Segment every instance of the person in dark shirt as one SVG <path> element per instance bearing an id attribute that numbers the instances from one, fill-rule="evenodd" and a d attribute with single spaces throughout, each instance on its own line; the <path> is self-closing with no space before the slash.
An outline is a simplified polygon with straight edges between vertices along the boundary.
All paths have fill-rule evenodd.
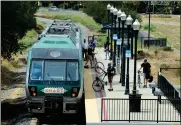
<path id="1" fill-rule="evenodd" d="M 112 84 L 113 77 L 115 73 L 115 68 L 110 64 L 112 63 L 108 63 L 107 73 L 108 77 L 108 81 L 110 85 L 110 88 L 107 90 L 112 91 L 113 91 Z"/>
<path id="2" fill-rule="evenodd" d="M 143 88 L 147 88 L 147 83 L 150 76 L 151 70 L 150 71 L 151 66 L 150 63 L 148 63 L 146 58 L 145 57 L 143 64 L 142 62 L 141 67 L 139 70 L 140 72 L 141 68 L 142 68 L 143 68 L 144 78 L 144 84 Z"/>
<path id="3" fill-rule="evenodd" d="M 92 46 L 90 45 L 88 48 L 87 56 L 87 60 L 84 67 L 85 67 L 89 68 L 88 67 L 87 63 L 90 61 L 91 68 L 92 66 L 93 68 L 92 64 L 93 58 L 93 54 L 94 54 Z"/>

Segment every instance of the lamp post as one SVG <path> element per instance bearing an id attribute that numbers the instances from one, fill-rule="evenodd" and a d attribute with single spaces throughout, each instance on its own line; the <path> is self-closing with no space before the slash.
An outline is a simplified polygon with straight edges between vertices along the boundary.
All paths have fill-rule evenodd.
<path id="1" fill-rule="evenodd" d="M 129 109 L 130 107 L 129 111 L 132 112 L 141 112 L 141 94 L 138 94 L 136 91 L 136 69 L 137 63 L 136 65 L 137 55 L 137 45 L 138 33 L 140 28 L 140 24 L 137 19 L 136 19 L 134 23 L 133 24 L 133 28 L 135 36 L 135 50 L 134 54 L 135 52 L 134 65 L 134 82 L 132 94 L 129 94 Z"/>
<path id="2" fill-rule="evenodd" d="M 131 59 L 133 59 L 133 39 L 134 35 L 133 37 L 134 30 L 133 32 L 133 27 L 131 27 Z"/>
<path id="3" fill-rule="evenodd" d="M 127 44 L 127 50 L 130 50 L 130 45 L 129 41 L 130 35 L 130 28 L 133 20 L 130 15 L 129 15 L 126 20 L 126 24 L 128 28 L 128 35 L 127 42 L 128 46 Z M 125 93 L 126 95 L 129 94 L 129 57 L 127 57 L 127 68 L 126 81 L 126 86 Z"/>
<path id="4" fill-rule="evenodd" d="M 110 60 L 112 60 L 112 56 L 113 54 L 112 49 L 113 51 L 112 45 L 114 44 L 112 44 L 113 30 L 113 12 L 114 8 L 113 5 L 110 9 L 111 17 L 111 28 L 110 33 L 111 31 L 110 35 L 111 33 L 111 47 L 110 52 L 111 50 L 110 56 Z"/>
<path id="5" fill-rule="evenodd" d="M 125 53 L 124 38 L 124 28 L 126 17 L 126 15 L 123 11 L 121 15 L 122 27 L 122 36 L 121 51 L 122 54 L 121 59 L 122 57 L 121 61 L 122 59 L 121 64 L 121 68 L 120 81 L 122 84 L 122 86 L 125 86 Z"/>
<path id="6" fill-rule="evenodd" d="M 140 24 L 137 19 L 136 19 L 134 23 L 133 24 L 133 28 L 135 35 L 135 49 L 134 56 L 135 54 L 134 63 L 134 81 L 133 90 L 133 94 L 136 94 L 136 73 L 137 61 L 136 63 L 137 57 L 137 45 L 138 33 L 140 28 Z"/>
<path id="7" fill-rule="evenodd" d="M 117 14 L 118 20 L 118 38 L 120 41 L 121 35 L 121 26 L 120 28 L 121 22 L 121 15 L 122 13 L 120 9 Z M 120 44 L 118 44 L 118 59 L 120 60 Z M 118 67 L 120 66 L 119 64 Z M 119 62 L 120 65 L 120 61 Z"/>
<path id="8" fill-rule="evenodd" d="M 110 15 L 109 17 L 111 5 L 109 4 L 108 3 L 107 8 L 108 16 L 107 14 L 108 18 L 108 23 L 110 21 L 110 17 L 109 19 Z M 110 32 L 109 27 L 108 30 L 108 39 L 107 43 L 108 41 L 108 45 L 110 44 L 109 41 L 110 34 L 109 30 Z M 108 49 L 109 49 L 109 45 L 108 47 Z"/>
<path id="9" fill-rule="evenodd" d="M 116 31 L 116 25 L 117 13 L 118 11 L 115 7 L 113 11 L 114 17 L 114 34 L 118 33 Z M 115 68 L 116 64 L 116 40 L 114 40 L 114 52 L 113 57 L 114 55 L 113 60 L 113 65 Z"/>

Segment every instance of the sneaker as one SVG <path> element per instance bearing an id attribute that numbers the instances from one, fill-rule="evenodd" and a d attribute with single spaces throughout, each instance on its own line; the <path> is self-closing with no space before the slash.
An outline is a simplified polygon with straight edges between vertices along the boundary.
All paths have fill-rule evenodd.
<path id="1" fill-rule="evenodd" d="M 89 68 L 89 66 L 87 65 L 85 65 L 84 68 Z"/>
<path id="2" fill-rule="evenodd" d="M 147 88 L 146 84 L 145 86 L 144 84 L 143 88 Z"/>
<path id="3" fill-rule="evenodd" d="M 112 89 L 110 88 L 109 87 L 108 91 L 113 91 L 113 87 Z"/>

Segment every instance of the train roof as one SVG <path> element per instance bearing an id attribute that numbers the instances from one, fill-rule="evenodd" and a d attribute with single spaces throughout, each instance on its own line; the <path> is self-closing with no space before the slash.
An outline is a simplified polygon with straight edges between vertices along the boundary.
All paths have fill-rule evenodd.
<path id="1" fill-rule="evenodd" d="M 52 21 L 54 22 L 44 30 L 46 31 L 42 31 L 44 32 L 41 34 L 39 39 L 41 39 L 43 37 L 69 37 L 71 38 L 73 43 L 76 44 L 76 42 L 77 32 L 81 32 L 79 27 L 78 27 L 70 20 L 54 20 L 56 21 Z"/>
<path id="2" fill-rule="evenodd" d="M 67 49 L 65 48 L 69 49 L 73 48 L 77 48 L 75 44 L 74 43 L 71 38 L 67 37 L 42 37 L 39 41 L 32 46 L 32 48 L 46 48 L 44 49 L 51 48 L 62 48 Z"/>

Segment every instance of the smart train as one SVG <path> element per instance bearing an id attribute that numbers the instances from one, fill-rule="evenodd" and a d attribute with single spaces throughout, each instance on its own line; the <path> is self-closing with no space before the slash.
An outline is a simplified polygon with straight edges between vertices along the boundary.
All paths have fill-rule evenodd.
<path id="1" fill-rule="evenodd" d="M 26 84 L 26 91 L 28 111 L 32 113 L 39 114 L 50 114 L 55 113 L 72 114 L 81 113 L 81 108 L 83 104 L 84 98 L 84 89 L 83 72 L 82 51 L 81 44 L 83 40 L 82 36 L 82 32 L 80 28 L 75 25 L 71 20 L 55 20 L 45 29 L 39 37 L 36 43 L 28 50 L 27 57 L 27 61 Z"/>

